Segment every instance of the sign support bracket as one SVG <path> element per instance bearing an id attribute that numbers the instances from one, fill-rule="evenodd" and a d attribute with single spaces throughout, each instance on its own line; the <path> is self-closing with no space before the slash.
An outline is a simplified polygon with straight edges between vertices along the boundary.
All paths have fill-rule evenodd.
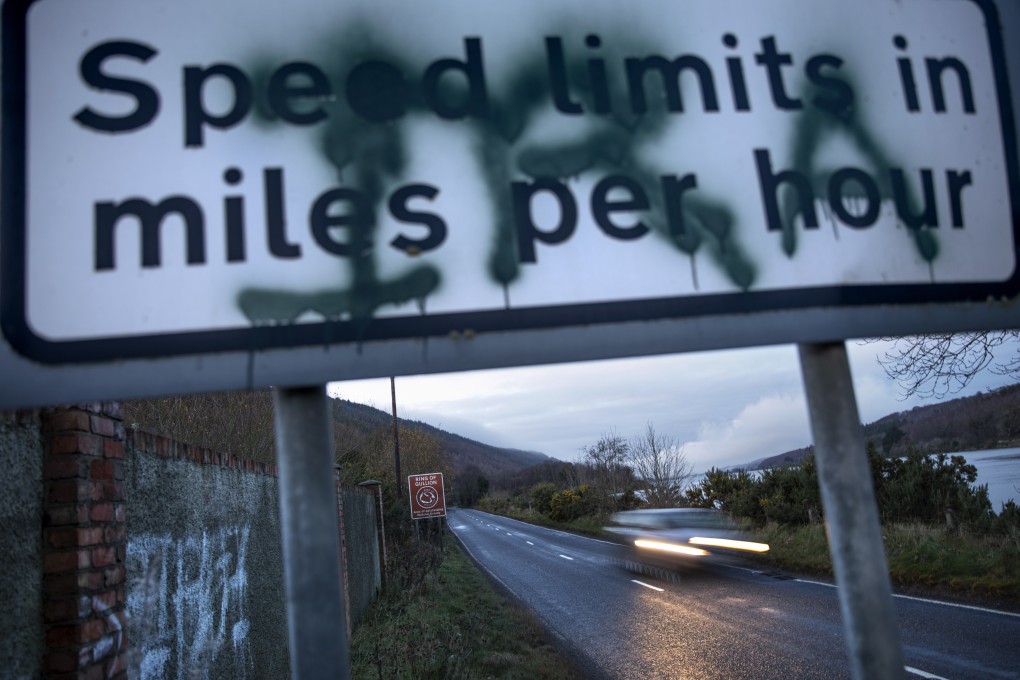
<path id="1" fill-rule="evenodd" d="M 336 488 L 334 478 L 332 430 L 325 385 L 274 389 L 275 432 L 279 478 L 281 523 L 291 676 L 305 680 L 347 680 L 349 676 L 349 656 L 344 599 L 341 587 L 344 567 L 340 559 Z"/>
<path id="2" fill-rule="evenodd" d="M 893 600 L 873 484 L 866 455 L 864 435 L 857 408 L 846 348 L 843 342 L 807 343 L 798 346 L 802 373 L 814 442 L 819 482 L 827 526 L 827 531 L 853 676 L 857 679 L 903 677 L 905 666 L 900 633 Z"/>

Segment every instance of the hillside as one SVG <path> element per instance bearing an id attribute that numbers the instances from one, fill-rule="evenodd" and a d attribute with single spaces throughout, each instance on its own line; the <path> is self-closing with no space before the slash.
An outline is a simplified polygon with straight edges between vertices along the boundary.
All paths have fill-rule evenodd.
<path id="1" fill-rule="evenodd" d="M 439 438 L 455 473 L 459 473 L 471 466 L 477 468 L 481 474 L 490 479 L 510 475 L 526 468 L 552 460 L 542 453 L 492 446 L 451 433 L 422 422 L 399 418 L 401 428 L 420 429 Z M 363 431 L 381 427 L 390 427 L 392 422 L 391 414 L 373 407 L 340 399 L 335 401 L 341 406 L 335 411 L 339 417 Z"/>
<path id="2" fill-rule="evenodd" d="M 1020 446 L 1020 385 L 1011 385 L 989 392 L 981 393 L 891 414 L 864 426 L 866 440 L 887 455 L 902 455 L 908 447 L 930 452 L 956 452 Z M 764 469 L 797 463 L 809 453 L 809 447 L 804 447 L 766 458 L 748 467 Z"/>
<path id="3" fill-rule="evenodd" d="M 271 462 L 275 460 L 273 406 L 271 393 L 267 390 L 168 397 L 124 402 L 126 425 L 168 436 L 182 442 L 258 461 Z M 448 457 L 450 469 L 456 474 L 474 466 L 470 473 L 491 479 L 516 473 L 526 468 L 552 460 L 544 454 L 492 446 L 463 437 L 420 422 L 401 419 L 401 429 L 420 430 L 439 439 L 441 449 Z M 351 447 L 355 449 L 376 446 L 390 448 L 391 415 L 376 408 L 339 399 L 331 399 L 331 410 L 338 456 Z"/>

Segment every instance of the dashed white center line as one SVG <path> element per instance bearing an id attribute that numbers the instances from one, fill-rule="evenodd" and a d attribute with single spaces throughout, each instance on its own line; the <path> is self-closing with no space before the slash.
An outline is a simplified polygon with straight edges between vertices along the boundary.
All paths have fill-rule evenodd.
<path id="1" fill-rule="evenodd" d="M 562 558 L 570 561 L 574 561 L 574 558 L 562 554 L 558 555 Z"/>
<path id="2" fill-rule="evenodd" d="M 534 546 L 534 543 L 530 541 L 526 541 L 527 544 L 533 546 Z"/>
<path id="3" fill-rule="evenodd" d="M 642 582 L 638 580 L 632 579 L 631 581 L 636 584 L 640 585 L 646 588 L 659 592 L 664 592 L 663 588 L 658 587 Z"/>

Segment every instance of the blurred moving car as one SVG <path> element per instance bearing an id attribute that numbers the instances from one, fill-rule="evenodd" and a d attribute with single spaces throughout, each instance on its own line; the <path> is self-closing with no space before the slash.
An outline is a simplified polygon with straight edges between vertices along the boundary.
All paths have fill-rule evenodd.
<path id="1" fill-rule="evenodd" d="M 672 566 L 689 565 L 703 560 L 718 561 L 749 553 L 763 553 L 769 550 L 768 544 L 749 541 L 727 514 L 713 509 L 691 508 L 671 508 L 667 509 L 647 509 L 619 512 L 612 515 L 606 530 L 622 537 L 630 544 L 641 561 Z"/>

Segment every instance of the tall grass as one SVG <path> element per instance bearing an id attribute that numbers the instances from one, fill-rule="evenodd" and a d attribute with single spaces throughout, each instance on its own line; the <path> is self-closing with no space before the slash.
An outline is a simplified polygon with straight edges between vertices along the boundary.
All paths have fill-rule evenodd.
<path id="1" fill-rule="evenodd" d="M 1020 537 L 1013 535 L 976 535 L 965 530 L 950 532 L 940 527 L 912 524 L 886 526 L 883 532 L 890 572 L 894 582 L 910 585 L 921 585 L 948 589 L 953 591 L 987 597 L 1000 598 L 1020 604 Z"/>
<path id="2" fill-rule="evenodd" d="M 417 680 L 421 678 L 465 678 L 578 680 L 582 677 L 548 642 L 543 628 L 534 615 L 498 594 L 454 543 L 448 538 L 445 550 L 421 543 L 422 549 L 441 561 L 436 569 L 422 571 L 410 561 L 405 561 L 405 567 L 415 573 L 406 574 L 384 592 L 354 633 L 351 646 L 352 677 L 358 680 L 376 678 Z"/>
<path id="3" fill-rule="evenodd" d="M 950 531 L 943 526 L 911 523 L 885 525 L 882 529 L 886 557 L 892 582 L 900 586 L 920 586 L 948 593 L 996 599 L 1006 604 L 1020 606 L 1020 536 L 1012 535 L 971 533 L 965 529 Z M 821 524 L 791 527 L 773 523 L 752 531 L 758 540 L 769 543 L 771 548 L 768 554 L 756 558 L 759 562 L 802 573 L 832 575 L 832 566 L 824 528 Z"/>

